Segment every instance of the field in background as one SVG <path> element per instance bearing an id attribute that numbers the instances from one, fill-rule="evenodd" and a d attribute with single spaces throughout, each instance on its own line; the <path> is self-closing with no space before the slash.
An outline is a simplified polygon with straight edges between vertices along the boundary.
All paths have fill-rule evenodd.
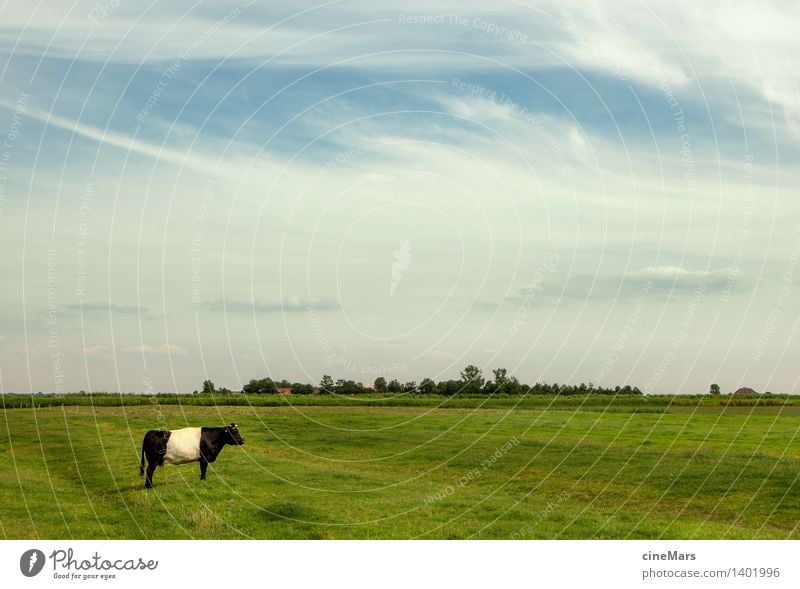
<path id="1" fill-rule="evenodd" d="M 115 407 L 56 404 L 38 409 L 5 409 L 0 427 L 0 532 L 4 538 L 532 538 L 800 538 L 800 424 L 794 399 L 772 406 L 720 407 L 725 398 L 686 397 L 696 402 L 656 402 L 647 397 L 619 401 L 575 398 L 405 399 L 421 406 L 370 406 L 390 402 L 367 399 L 357 403 L 331 397 L 285 399 L 272 396 L 257 400 L 285 406 L 222 405 L 194 406 L 202 395 L 181 398 L 178 406 L 157 397 L 135 399 L 139 406 Z M 196 464 L 157 469 L 154 490 L 146 491 L 138 474 L 141 438 L 147 429 L 223 424 L 236 421 L 247 443 L 243 448 L 226 448 L 203 483 Z"/>
<path id="2" fill-rule="evenodd" d="M 0 395 L 0 408 L 39 408 L 57 406 L 132 407 L 159 405 L 172 405 L 214 407 L 219 405 L 246 407 L 326 406 L 366 407 L 512 408 L 521 409 L 576 408 L 601 409 L 619 407 L 626 411 L 637 409 L 662 411 L 674 407 L 800 407 L 800 395 L 760 395 L 756 396 L 708 395 L 624 395 L 602 394 L 568 395 L 469 395 L 442 396 L 404 393 L 400 394 L 316 395 L 284 395 L 270 394 L 258 395 L 206 394 L 162 394 L 73 393 L 64 395 Z"/>

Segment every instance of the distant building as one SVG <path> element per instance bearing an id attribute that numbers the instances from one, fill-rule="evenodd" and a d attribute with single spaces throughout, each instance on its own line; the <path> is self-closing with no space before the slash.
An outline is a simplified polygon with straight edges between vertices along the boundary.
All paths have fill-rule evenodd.
<path id="1" fill-rule="evenodd" d="M 756 396 L 759 394 L 754 389 L 747 387 L 741 387 L 733 393 L 733 396 Z"/>
<path id="2" fill-rule="evenodd" d="M 292 388 L 290 387 L 279 387 L 278 389 L 277 387 L 278 394 L 283 395 L 291 395 L 292 393 Z"/>

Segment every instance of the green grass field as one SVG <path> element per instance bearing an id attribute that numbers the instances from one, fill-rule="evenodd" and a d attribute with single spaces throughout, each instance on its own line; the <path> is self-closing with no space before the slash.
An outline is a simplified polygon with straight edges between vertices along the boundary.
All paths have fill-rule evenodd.
<path id="1" fill-rule="evenodd" d="M 199 538 L 307 539 L 316 538 L 518 538 L 541 539 L 566 538 L 800 538 L 800 406 L 723 407 L 718 404 L 652 404 L 644 411 L 640 400 L 602 408 L 558 406 L 525 408 L 467 408 L 343 406 L 330 405 L 268 406 L 207 406 L 151 404 L 131 407 L 58 406 L 4 410 L 0 433 L 0 532 L 4 538 L 90 539 Z M 236 421 L 247 443 L 243 448 L 227 447 L 201 483 L 197 464 L 163 467 L 155 472 L 155 489 L 146 491 L 138 471 L 141 438 L 148 429 L 221 424 Z"/>

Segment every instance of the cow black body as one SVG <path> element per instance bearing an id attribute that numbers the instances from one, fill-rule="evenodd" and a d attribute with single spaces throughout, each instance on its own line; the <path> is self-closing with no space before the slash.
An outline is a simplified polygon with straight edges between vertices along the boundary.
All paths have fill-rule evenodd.
<path id="1" fill-rule="evenodd" d="M 156 467 L 168 464 L 182 464 L 196 461 L 200 463 L 201 480 L 205 480 L 208 464 L 215 461 L 225 445 L 243 445 L 244 441 L 241 436 L 236 425 L 233 423 L 224 427 L 205 427 L 185 428 L 173 431 L 163 430 L 151 430 L 146 433 L 143 440 L 140 469 L 140 475 L 145 474 L 145 460 L 147 460 L 145 487 L 152 488 L 152 476 Z"/>

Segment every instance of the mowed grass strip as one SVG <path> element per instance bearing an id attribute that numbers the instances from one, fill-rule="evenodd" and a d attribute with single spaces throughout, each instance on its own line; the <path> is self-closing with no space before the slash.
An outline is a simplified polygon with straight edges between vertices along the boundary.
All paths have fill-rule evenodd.
<path id="1" fill-rule="evenodd" d="M 6 538 L 166 538 L 299 538 L 800 538 L 800 439 L 796 414 L 765 407 L 653 413 L 574 410 L 442 409 L 419 407 L 288 407 L 191 406 L 75 407 L 5 410 L 0 435 L 0 530 Z M 154 490 L 146 491 L 138 471 L 143 432 L 163 425 L 175 429 L 189 425 L 221 425 L 233 421 L 239 424 L 246 446 L 226 448 L 201 483 L 197 464 L 157 469 Z"/>

